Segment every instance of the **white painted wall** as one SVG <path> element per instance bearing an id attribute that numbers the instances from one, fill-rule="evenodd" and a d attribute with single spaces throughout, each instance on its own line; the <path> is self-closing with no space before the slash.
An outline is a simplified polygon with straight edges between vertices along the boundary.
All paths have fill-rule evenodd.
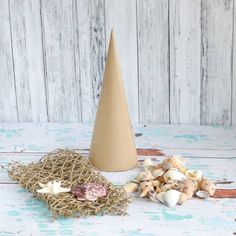
<path id="1" fill-rule="evenodd" d="M 130 114 L 133 122 L 154 123 L 236 125 L 236 0 L 0 0 L 0 122 L 93 122 L 95 117 L 101 85 L 106 53 L 111 29 L 116 33 L 122 71 Z"/>

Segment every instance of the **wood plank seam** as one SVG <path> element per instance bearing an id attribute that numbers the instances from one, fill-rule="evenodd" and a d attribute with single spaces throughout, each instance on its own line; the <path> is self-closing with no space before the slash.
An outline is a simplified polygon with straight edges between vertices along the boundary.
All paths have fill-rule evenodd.
<path id="1" fill-rule="evenodd" d="M 11 18 L 10 2 L 10 0 L 8 0 L 8 9 L 9 19 L 10 35 L 11 41 L 10 39 L 12 58 L 13 71 L 14 83 L 15 95 L 16 105 L 17 119 L 19 123 L 19 113 L 18 108 L 17 93 L 16 85 L 15 70 L 15 66 L 14 57 L 13 46 L 12 33 Z"/>

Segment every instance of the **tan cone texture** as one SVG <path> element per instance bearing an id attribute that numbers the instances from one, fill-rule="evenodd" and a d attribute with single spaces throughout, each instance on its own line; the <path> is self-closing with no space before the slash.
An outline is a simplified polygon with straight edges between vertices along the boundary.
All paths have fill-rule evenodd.
<path id="1" fill-rule="evenodd" d="M 113 31 L 111 35 L 105 69 L 102 88 L 95 123 L 91 145 L 90 150 L 90 160 L 92 164 L 100 170 L 109 171 L 119 171 L 131 169 L 137 166 L 137 157 L 133 134 L 130 121 L 123 83 L 121 78 L 121 74 Z"/>

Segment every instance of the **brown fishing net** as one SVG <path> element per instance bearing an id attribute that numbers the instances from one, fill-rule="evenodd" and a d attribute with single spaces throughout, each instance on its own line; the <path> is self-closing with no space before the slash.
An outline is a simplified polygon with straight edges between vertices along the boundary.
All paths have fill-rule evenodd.
<path id="1" fill-rule="evenodd" d="M 122 215 L 126 214 L 126 210 L 129 202 L 128 196 L 123 188 L 119 188 L 114 186 L 91 165 L 88 159 L 73 151 L 67 150 L 57 150 L 52 152 L 41 158 L 39 162 L 25 165 L 17 163 L 11 163 L 8 168 L 8 173 L 10 178 L 18 182 L 24 188 L 33 193 L 33 195 L 47 204 L 48 208 L 54 216 L 77 217 L 82 216 L 103 214 Z M 77 200 L 71 193 L 60 193 L 55 195 L 39 193 L 35 190 L 40 189 L 39 182 L 45 184 L 54 180 L 62 182 L 62 187 L 71 188 L 78 185 L 88 183 L 96 183 L 104 185 L 108 188 L 108 192 L 107 196 L 99 198 L 95 202 Z"/>

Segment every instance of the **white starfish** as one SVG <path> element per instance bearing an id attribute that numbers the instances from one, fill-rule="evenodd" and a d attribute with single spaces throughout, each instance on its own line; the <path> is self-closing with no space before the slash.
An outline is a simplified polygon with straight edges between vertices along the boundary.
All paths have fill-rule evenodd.
<path id="1" fill-rule="evenodd" d="M 39 183 L 39 187 L 40 185 L 41 189 L 35 190 L 39 193 L 43 193 L 56 194 L 64 192 L 70 192 L 70 188 L 62 188 L 61 185 L 61 181 L 52 181 L 54 182 L 49 182 L 46 184 Z"/>

